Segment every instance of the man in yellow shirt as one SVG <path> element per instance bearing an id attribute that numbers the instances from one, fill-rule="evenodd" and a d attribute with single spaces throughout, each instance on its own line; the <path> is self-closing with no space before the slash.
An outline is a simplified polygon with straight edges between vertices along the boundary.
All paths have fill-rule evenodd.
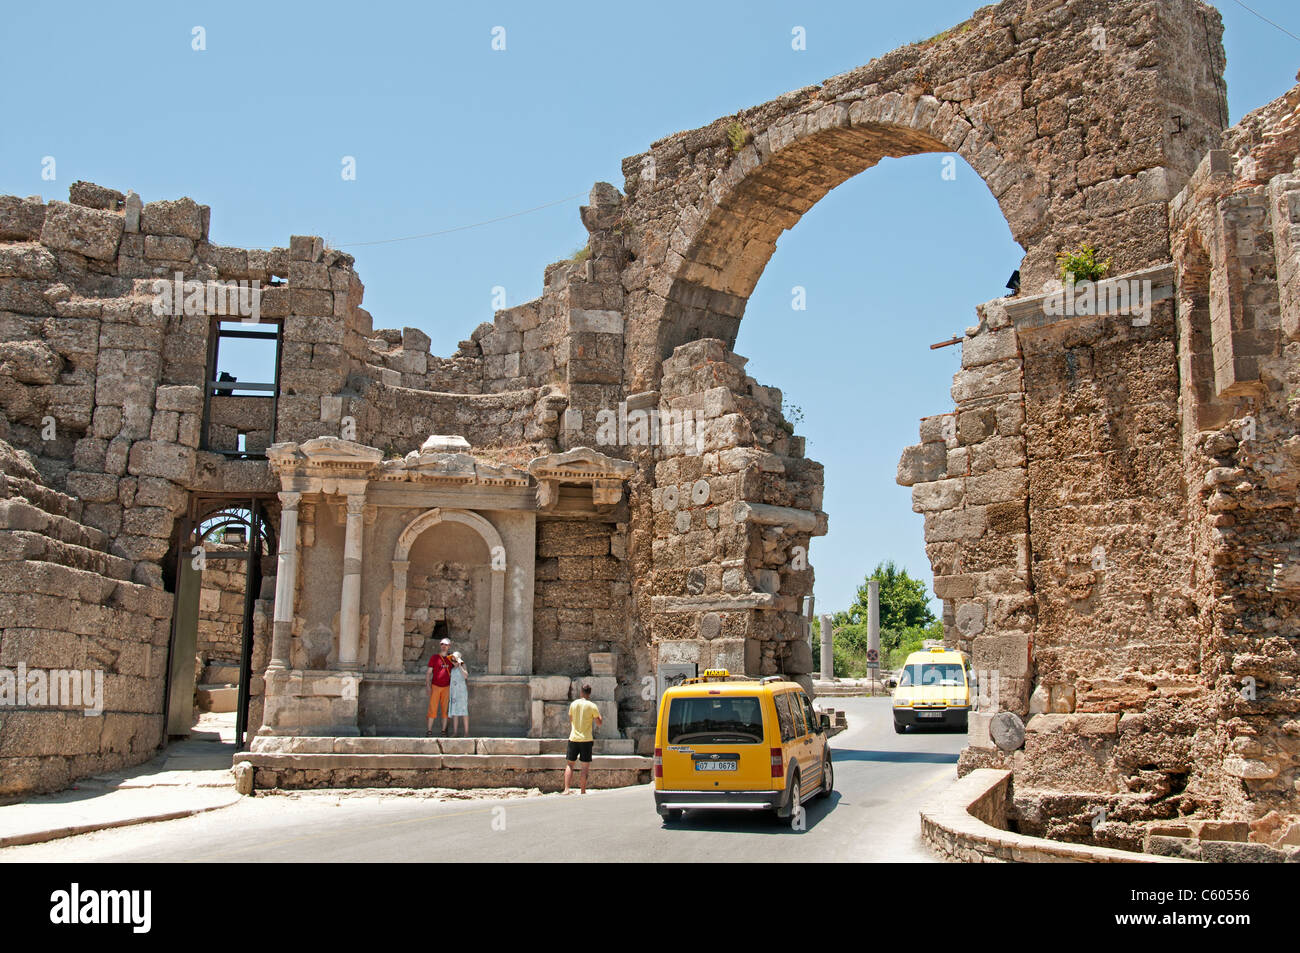
<path id="1" fill-rule="evenodd" d="M 563 795 L 569 793 L 574 764 L 580 758 L 582 762 L 580 783 L 581 793 L 586 794 L 588 774 L 592 760 L 594 747 L 593 724 L 598 727 L 602 722 L 598 706 L 590 700 L 592 688 L 588 685 L 583 685 L 581 691 L 582 697 L 572 702 L 569 708 L 571 730 L 567 748 Z"/>

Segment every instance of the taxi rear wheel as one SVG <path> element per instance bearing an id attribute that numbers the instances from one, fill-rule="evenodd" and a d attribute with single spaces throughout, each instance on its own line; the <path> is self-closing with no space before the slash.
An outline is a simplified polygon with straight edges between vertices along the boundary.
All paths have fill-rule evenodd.
<path id="1" fill-rule="evenodd" d="M 905 734 L 907 730 L 907 726 L 896 721 L 894 723 L 894 729 L 897 734 Z"/>
<path id="2" fill-rule="evenodd" d="M 823 798 L 828 797 L 831 793 L 833 789 L 833 768 L 831 754 L 829 748 L 825 752 L 823 765 L 822 782 L 818 797 Z"/>
<path id="3" fill-rule="evenodd" d="M 667 809 L 662 816 L 664 823 L 672 823 L 681 821 L 685 812 L 681 809 Z"/>

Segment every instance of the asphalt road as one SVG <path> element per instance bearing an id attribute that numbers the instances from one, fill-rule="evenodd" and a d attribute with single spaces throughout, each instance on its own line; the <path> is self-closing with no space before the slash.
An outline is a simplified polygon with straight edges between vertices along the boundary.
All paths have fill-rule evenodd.
<path id="1" fill-rule="evenodd" d="M 847 711 L 850 728 L 832 740 L 836 789 L 832 797 L 808 803 L 805 831 L 757 814 L 688 812 L 684 821 L 666 827 L 655 811 L 649 787 L 511 799 L 441 801 L 395 796 L 341 797 L 320 792 L 298 797 L 259 796 L 219 811 L 178 820 L 107 831 L 42 844 L 0 850 L 0 862 L 184 861 L 188 862 L 509 861 L 698 861 L 702 859 L 749 861 L 933 861 L 919 837 L 918 805 L 953 778 L 964 733 L 893 733 L 888 698 L 830 700 Z"/>

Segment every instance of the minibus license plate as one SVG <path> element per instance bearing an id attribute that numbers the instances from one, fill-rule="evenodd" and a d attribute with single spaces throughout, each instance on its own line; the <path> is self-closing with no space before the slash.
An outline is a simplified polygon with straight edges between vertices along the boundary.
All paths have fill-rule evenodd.
<path id="1" fill-rule="evenodd" d="M 733 771 L 737 770 L 737 761 L 699 761 L 694 764 L 697 771 Z"/>
<path id="2" fill-rule="evenodd" d="M 917 711 L 916 714 L 918 718 L 941 718 L 944 714 L 939 711 Z"/>

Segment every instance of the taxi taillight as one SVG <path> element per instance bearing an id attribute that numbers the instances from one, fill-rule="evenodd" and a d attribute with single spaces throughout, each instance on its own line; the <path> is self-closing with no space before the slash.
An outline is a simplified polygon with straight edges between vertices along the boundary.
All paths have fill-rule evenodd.
<path id="1" fill-rule="evenodd" d="M 771 764 L 771 777 L 776 778 L 780 778 L 784 776 L 783 753 L 781 748 L 770 748 Z"/>
<path id="2" fill-rule="evenodd" d="M 654 750 L 653 769 L 654 767 L 654 777 L 659 778 L 663 778 L 662 748 L 656 747 Z"/>

